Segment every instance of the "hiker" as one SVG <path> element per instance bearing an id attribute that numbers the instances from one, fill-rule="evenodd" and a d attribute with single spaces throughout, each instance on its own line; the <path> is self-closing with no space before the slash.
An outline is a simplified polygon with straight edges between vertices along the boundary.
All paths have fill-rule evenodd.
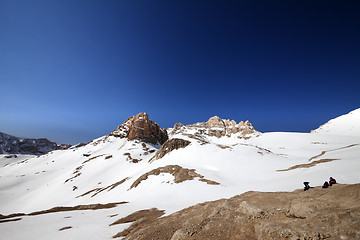
<path id="1" fill-rule="evenodd" d="M 310 190 L 308 189 L 312 188 L 309 186 L 309 182 L 303 182 L 304 186 L 305 184 L 304 191 Z"/>
<path id="2" fill-rule="evenodd" d="M 336 180 L 334 178 L 330 177 L 329 184 L 331 186 L 334 184 L 336 184 Z"/>
<path id="3" fill-rule="evenodd" d="M 326 180 L 322 187 L 323 188 L 328 188 L 329 186 L 329 184 Z"/>

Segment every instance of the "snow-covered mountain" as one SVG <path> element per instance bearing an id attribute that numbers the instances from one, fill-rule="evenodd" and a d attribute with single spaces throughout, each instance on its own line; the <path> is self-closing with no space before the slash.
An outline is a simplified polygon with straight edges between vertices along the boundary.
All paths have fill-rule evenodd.
<path id="1" fill-rule="evenodd" d="M 59 149 L 65 149 L 71 146 L 67 144 L 58 145 L 54 142 L 52 142 L 45 138 L 35 139 L 21 138 L 10 135 L 0 132 L 0 154 L 38 154 L 38 155 L 50 152 L 51 151 Z"/>
<path id="2" fill-rule="evenodd" d="M 360 109 L 357 109 L 345 115 L 343 115 L 329 121 L 317 129 L 311 132 L 318 133 L 337 135 L 353 136 L 357 137 L 360 136 Z"/>
<path id="3" fill-rule="evenodd" d="M 302 183 L 307 180 L 312 185 L 320 185 L 331 176 L 336 178 L 340 183 L 353 184 L 360 182 L 360 134 L 344 132 L 340 135 L 334 135 L 317 131 L 313 133 L 258 133 L 249 121 L 239 123 L 214 117 L 205 122 L 186 126 L 178 124 L 166 131 L 150 119 L 147 114 L 142 113 L 130 118 L 109 134 L 94 140 L 84 146 L 62 150 L 56 150 L 43 155 L 15 162 L 0 168 L 0 213 L 5 222 L 0 223 L 1 236 L 8 240 L 29 238 L 44 239 L 62 239 L 66 238 L 89 239 L 109 239 L 130 226 L 132 221 L 126 221 L 110 226 L 115 220 L 140 210 L 156 208 L 168 215 L 195 204 L 229 197 L 249 191 L 292 191 L 303 187 Z M 355 124 L 352 113 L 341 117 L 343 122 Z M 334 124 L 332 128 L 336 130 L 338 125 Z M 31 230 L 37 227 L 37 233 Z"/>

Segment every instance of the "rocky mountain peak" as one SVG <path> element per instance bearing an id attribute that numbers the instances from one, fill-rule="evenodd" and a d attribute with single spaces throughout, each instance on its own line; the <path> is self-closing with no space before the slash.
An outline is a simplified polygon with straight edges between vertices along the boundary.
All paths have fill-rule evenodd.
<path id="1" fill-rule="evenodd" d="M 126 138 L 130 140 L 138 140 L 154 144 L 158 143 L 163 144 L 168 138 L 166 130 L 161 128 L 157 123 L 149 119 L 149 117 L 147 113 L 142 112 L 129 118 L 109 135 L 122 138 Z"/>
<path id="2" fill-rule="evenodd" d="M 226 119 L 222 119 L 217 116 L 213 116 L 206 122 L 200 122 L 190 125 L 185 126 L 180 123 L 176 123 L 169 133 L 172 135 L 178 133 L 185 132 L 188 130 L 196 130 L 195 134 L 204 134 L 210 136 L 222 137 L 223 136 L 229 136 L 232 134 L 238 134 L 238 137 L 247 138 L 251 134 L 259 134 L 248 120 L 244 122 L 242 121 L 238 123 L 234 120 Z"/>
<path id="3" fill-rule="evenodd" d="M 227 126 L 226 125 L 223 119 L 222 119 L 217 116 L 214 116 L 210 118 L 207 122 L 207 126 L 208 128 L 217 127 L 223 128 Z"/>

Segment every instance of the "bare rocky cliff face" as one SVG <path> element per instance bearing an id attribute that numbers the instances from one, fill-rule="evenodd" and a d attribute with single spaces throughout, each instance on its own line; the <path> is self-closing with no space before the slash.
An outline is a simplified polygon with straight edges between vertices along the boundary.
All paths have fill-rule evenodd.
<path id="1" fill-rule="evenodd" d="M 185 240 L 189 239 L 206 240 L 241 240 L 245 239 L 252 240 L 276 240 L 280 239 L 297 240 L 321 240 L 360 239 L 360 184 L 348 185 L 341 185 L 337 184 L 327 189 L 317 187 L 305 192 L 301 189 L 291 192 L 249 192 L 227 199 L 201 203 L 167 216 L 159 218 L 164 212 L 153 209 L 147 212 L 138 212 L 131 215 L 136 217 L 128 221 L 133 223 L 128 229 L 115 235 L 114 238 L 123 237 L 127 240 L 144 240 L 148 239 Z"/>
<path id="2" fill-rule="evenodd" d="M 54 150 L 63 149 L 67 149 L 72 145 L 66 144 L 57 145 L 55 142 L 52 142 L 45 138 L 35 139 L 21 138 L 13 136 L 0 132 L 0 154 L 44 154 Z"/>
<path id="3" fill-rule="evenodd" d="M 122 138 L 126 138 L 130 140 L 138 140 L 153 144 L 158 144 L 156 143 L 163 144 L 168 138 L 166 130 L 161 128 L 157 123 L 149 119 L 149 115 L 143 112 L 129 118 L 122 124 L 116 129 L 108 135 Z"/>
<path id="4" fill-rule="evenodd" d="M 252 134 L 260 134 L 254 128 L 250 122 L 248 121 L 236 123 L 236 121 L 227 119 L 222 119 L 216 116 L 210 118 L 207 122 L 201 122 L 190 125 L 184 125 L 180 123 L 176 123 L 170 131 L 170 136 L 179 133 L 183 133 L 187 130 L 196 130 L 195 135 L 199 135 L 204 134 L 210 136 L 214 136 L 218 137 L 229 136 L 233 134 L 237 134 L 241 137 L 247 137 Z"/>
<path id="5" fill-rule="evenodd" d="M 149 161 L 150 162 L 157 160 L 163 157 L 170 152 L 178 149 L 187 147 L 191 142 L 183 139 L 174 138 L 166 141 L 156 153 Z"/>

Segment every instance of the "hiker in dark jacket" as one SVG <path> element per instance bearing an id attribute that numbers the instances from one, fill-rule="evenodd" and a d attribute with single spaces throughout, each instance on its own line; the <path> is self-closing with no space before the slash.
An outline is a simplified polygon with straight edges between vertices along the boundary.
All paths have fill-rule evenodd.
<path id="1" fill-rule="evenodd" d="M 323 188 L 328 188 L 329 186 L 329 184 L 326 180 L 322 187 Z"/>
<path id="2" fill-rule="evenodd" d="M 334 184 L 336 184 L 336 180 L 334 178 L 330 177 L 329 184 L 331 186 Z"/>
<path id="3" fill-rule="evenodd" d="M 309 186 L 309 182 L 303 182 L 304 186 L 305 184 L 304 191 L 310 190 L 308 189 L 312 188 Z"/>

